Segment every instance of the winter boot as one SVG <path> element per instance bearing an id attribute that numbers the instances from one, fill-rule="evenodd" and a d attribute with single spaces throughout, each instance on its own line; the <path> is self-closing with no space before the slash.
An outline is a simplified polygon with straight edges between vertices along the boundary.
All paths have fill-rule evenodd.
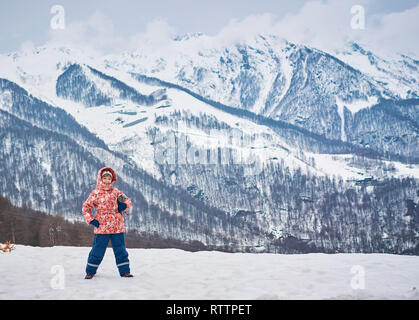
<path id="1" fill-rule="evenodd" d="M 87 275 L 86 273 L 85 279 L 92 279 L 94 276 L 94 274 L 92 274 L 88 273 Z"/>
<path id="2" fill-rule="evenodd" d="M 127 272 L 123 274 L 122 273 L 121 277 L 133 277 L 133 275 L 128 272 Z"/>

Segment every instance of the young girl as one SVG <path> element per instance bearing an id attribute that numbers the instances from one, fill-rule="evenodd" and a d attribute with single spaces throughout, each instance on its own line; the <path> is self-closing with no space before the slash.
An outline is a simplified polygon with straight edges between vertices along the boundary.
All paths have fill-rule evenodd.
<path id="1" fill-rule="evenodd" d="M 124 233 L 125 231 L 123 214 L 128 214 L 127 211 L 131 208 L 132 204 L 130 199 L 126 197 L 123 193 L 112 185 L 116 180 L 116 175 L 113 169 L 109 167 L 105 167 L 100 169 L 97 175 L 97 188 L 91 192 L 88 198 L 84 203 L 82 207 L 83 215 L 87 223 L 94 226 L 94 238 L 92 248 L 89 254 L 86 269 L 86 279 L 91 279 L 95 274 L 104 256 L 109 240 L 111 241 L 118 269 L 121 277 L 133 277 L 130 273 L 128 254 L 125 245 Z M 94 218 L 91 210 L 94 207 L 97 211 Z"/>

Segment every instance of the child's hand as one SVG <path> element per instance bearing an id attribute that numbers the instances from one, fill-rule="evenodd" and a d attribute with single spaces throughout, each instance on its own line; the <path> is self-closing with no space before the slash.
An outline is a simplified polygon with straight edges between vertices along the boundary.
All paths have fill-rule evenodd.
<path id="1" fill-rule="evenodd" d="M 127 210 L 127 204 L 121 201 L 120 198 L 122 196 L 126 196 L 122 194 L 120 196 L 119 195 L 117 200 L 118 206 L 118 212 L 122 214 L 128 215 Z"/>
<path id="2" fill-rule="evenodd" d="M 98 228 L 100 224 L 99 223 L 96 219 L 95 219 L 91 221 L 90 224 L 96 227 L 97 228 Z"/>
<path id="3" fill-rule="evenodd" d="M 129 198 L 124 194 L 123 193 L 118 196 L 118 200 L 123 203 Z"/>

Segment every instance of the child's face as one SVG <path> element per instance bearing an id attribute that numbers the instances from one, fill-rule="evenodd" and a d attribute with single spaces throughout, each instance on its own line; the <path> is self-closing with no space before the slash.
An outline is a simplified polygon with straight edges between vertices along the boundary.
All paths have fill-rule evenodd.
<path id="1" fill-rule="evenodd" d="M 111 184 L 112 178 L 111 176 L 106 174 L 106 175 L 102 177 L 102 182 L 107 185 Z"/>

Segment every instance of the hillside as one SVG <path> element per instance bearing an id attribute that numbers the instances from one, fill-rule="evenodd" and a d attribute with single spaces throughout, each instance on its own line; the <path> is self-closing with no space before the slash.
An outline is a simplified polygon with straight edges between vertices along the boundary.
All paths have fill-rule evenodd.
<path id="1" fill-rule="evenodd" d="M 79 221 L 81 205 L 95 185 L 96 171 L 106 165 L 114 168 L 118 176 L 118 187 L 133 199 L 132 215 L 125 221 L 128 230 L 187 243 L 196 242 L 207 248 L 220 248 L 227 251 L 255 251 L 279 253 L 350 252 L 417 254 L 419 247 L 419 142 L 417 68 L 418 62 L 406 56 L 393 60 L 378 56 L 356 44 L 351 44 L 336 55 L 267 35 L 258 35 L 244 43 L 227 46 L 206 42 L 206 36 L 177 37 L 168 43 L 168 50 L 150 55 L 140 50 L 113 55 L 93 56 L 72 48 L 45 46 L 0 56 L 0 141 L 4 147 L 0 152 L 0 193 L 18 207 L 26 207 L 62 217 L 69 221 Z"/>

